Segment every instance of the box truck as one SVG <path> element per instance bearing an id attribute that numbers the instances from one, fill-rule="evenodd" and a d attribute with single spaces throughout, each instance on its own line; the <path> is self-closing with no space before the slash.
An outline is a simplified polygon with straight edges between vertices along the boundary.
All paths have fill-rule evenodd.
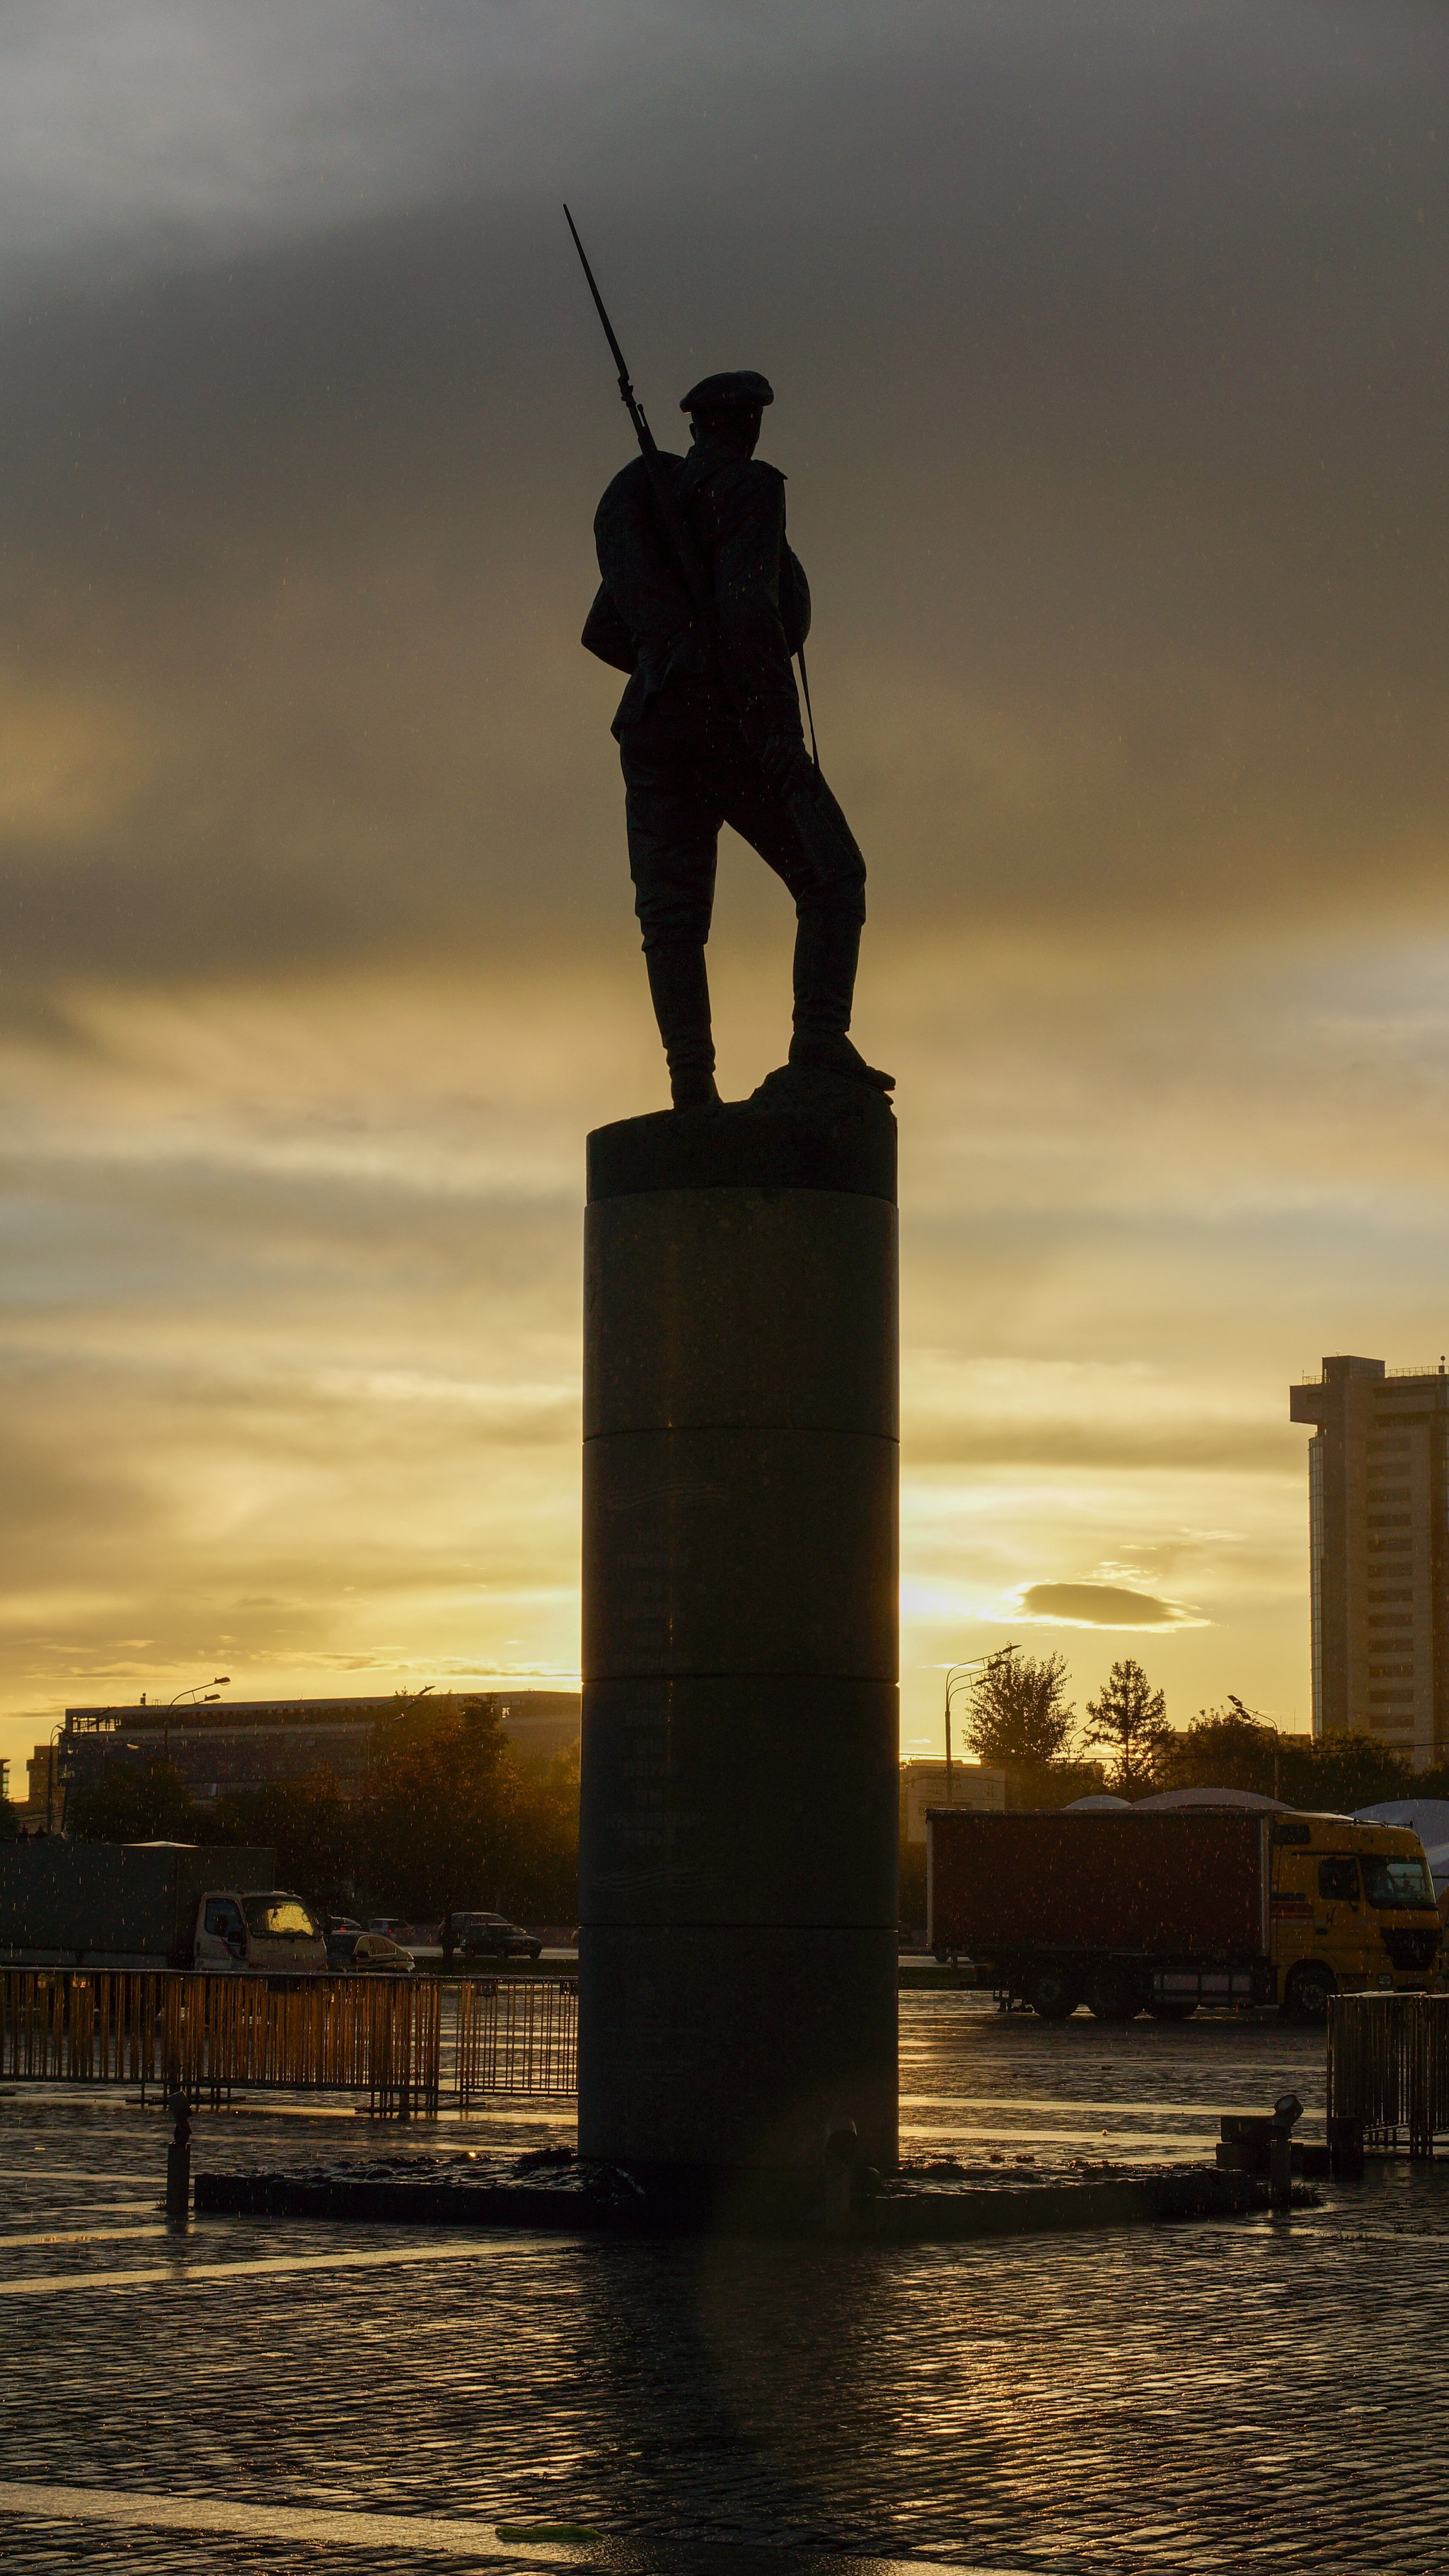
<path id="1" fill-rule="evenodd" d="M 1420 1989 L 1432 1984 L 1443 1936 L 1426 1857 L 1414 1832 L 1337 1817 L 1195 1807 L 1184 1810 L 982 1813 L 947 1808 L 928 1813 L 928 1938 L 939 1956 L 970 1957 L 980 1982 L 1047 2019 L 1065 2018 L 1084 2003 L 1101 2020 L 1123 2020 L 1145 2010 L 1162 2020 L 1181 2020 L 1201 2007 L 1275 2003 L 1294 2018 L 1322 2019 L 1334 1991 Z"/>
<path id="2" fill-rule="evenodd" d="M 274 1888 L 275 1854 L 271 1850 L 150 1843 L 123 1845 L 84 1844 L 49 1835 L 0 1846 L 0 1967 L 132 1972 L 195 1968 L 290 1976 L 326 1971 L 325 1934 L 312 1909 L 290 1891 Z"/>

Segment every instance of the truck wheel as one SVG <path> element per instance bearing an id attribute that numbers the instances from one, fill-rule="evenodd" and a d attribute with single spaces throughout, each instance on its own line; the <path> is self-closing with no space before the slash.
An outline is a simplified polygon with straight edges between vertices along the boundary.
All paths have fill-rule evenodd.
<path id="1" fill-rule="evenodd" d="M 1326 2022 L 1328 2001 L 1337 1990 L 1337 1979 L 1326 1962 L 1311 1960 L 1300 1963 L 1290 1974 L 1285 1991 L 1283 2010 L 1285 2017 L 1309 2023 Z"/>
<path id="2" fill-rule="evenodd" d="M 1086 1990 L 1086 2000 L 1093 2016 L 1106 2022 L 1124 2022 L 1136 2016 L 1142 2007 L 1135 1981 L 1127 1969 L 1114 1964 L 1103 1964 L 1089 1973 Z"/>
<path id="3" fill-rule="evenodd" d="M 1035 2014 L 1046 2021 L 1059 2021 L 1071 2016 L 1080 2001 L 1080 1991 L 1077 1982 L 1061 1967 L 1047 1964 L 1034 1973 L 1028 1991 L 1028 1999 Z"/>

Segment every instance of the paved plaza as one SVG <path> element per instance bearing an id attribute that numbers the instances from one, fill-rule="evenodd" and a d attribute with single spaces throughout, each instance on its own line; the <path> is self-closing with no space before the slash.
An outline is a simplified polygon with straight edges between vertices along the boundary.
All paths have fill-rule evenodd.
<path id="1" fill-rule="evenodd" d="M 125 2094 L 13 2088 L 0 2097 L 3 2368 L 0 2559 L 27 2570 L 418 2571 L 465 2567 L 755 2571 L 920 2565 L 1009 2570 L 1449 2570 L 1449 2413 L 1438 2341 L 1449 2288 L 1449 2177 L 1389 2161 L 1293 2217 L 943 2246 L 647 2241 L 209 2219 L 170 2231 L 156 2212 L 169 2124 Z M 902 1998 L 903 2155 L 996 2174 L 1099 2172 L 1211 2152 L 1221 2109 L 1261 2109 L 1290 2084 L 1322 2125 L 1323 2037 L 1263 2022 L 1044 2026 L 950 1992 Z M 259 2102 L 196 2120 L 198 2167 L 367 2165 L 507 2171 L 532 2148 L 570 2141 L 572 2106 L 517 2105 L 397 2128 L 340 2108 Z"/>

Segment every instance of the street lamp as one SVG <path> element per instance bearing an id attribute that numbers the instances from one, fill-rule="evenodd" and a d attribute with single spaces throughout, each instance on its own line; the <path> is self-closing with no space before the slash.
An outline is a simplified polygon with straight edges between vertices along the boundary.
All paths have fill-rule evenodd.
<path id="1" fill-rule="evenodd" d="M 1002 1655 L 1013 1651 L 1009 1645 L 989 1654 L 948 1667 L 945 1692 L 946 1805 L 952 1805 L 952 1770 L 951 1715 L 953 1693 L 962 1686 L 970 1687 L 968 1677 L 990 1667 Z"/>
<path id="2" fill-rule="evenodd" d="M 217 1689 L 204 1682 L 184 1687 L 166 1705 L 168 1715 L 163 1727 L 163 1758 L 169 1759 L 169 1711 L 184 1699 L 194 1704 L 197 1694 L 204 1694 L 209 1701 L 217 1697 Z M 229 1684 L 230 1676 L 213 1676 L 212 1685 L 223 1686 Z"/>

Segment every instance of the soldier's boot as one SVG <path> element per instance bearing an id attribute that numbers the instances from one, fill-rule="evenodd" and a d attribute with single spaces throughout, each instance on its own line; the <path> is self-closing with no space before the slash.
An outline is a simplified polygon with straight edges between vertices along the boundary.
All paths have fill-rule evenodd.
<path id="1" fill-rule="evenodd" d="M 719 1098 L 714 1079 L 715 1053 L 712 1039 L 710 1003 L 704 946 L 700 945 L 651 947 L 645 953 L 652 1002 L 664 1047 L 670 1076 L 673 1106 L 676 1110 L 719 1106 Z"/>
<path id="2" fill-rule="evenodd" d="M 794 955 L 794 1030 L 788 1056 L 791 1065 L 831 1073 L 888 1093 L 894 1086 L 894 1076 L 869 1065 L 848 1038 L 861 925 L 844 911 L 810 908 L 799 914 Z"/>

